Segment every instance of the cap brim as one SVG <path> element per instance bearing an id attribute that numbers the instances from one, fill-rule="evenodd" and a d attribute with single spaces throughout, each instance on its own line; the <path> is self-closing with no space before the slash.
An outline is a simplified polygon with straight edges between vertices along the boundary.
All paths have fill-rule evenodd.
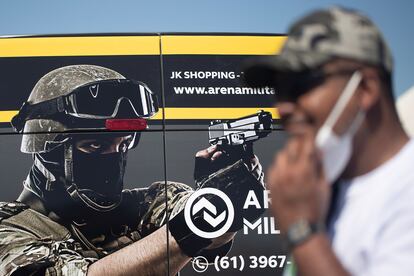
<path id="1" fill-rule="evenodd" d="M 248 60 L 244 65 L 242 69 L 244 73 L 244 80 L 247 85 L 251 87 L 258 87 L 273 86 L 276 73 L 284 69 L 282 65 L 281 67 L 280 56 L 268 56 L 264 57 L 258 57 Z"/>
<path id="2" fill-rule="evenodd" d="M 244 80 L 247 85 L 251 87 L 256 87 L 275 86 L 275 81 L 280 75 L 301 73 L 302 72 L 316 68 L 320 66 L 331 58 L 330 56 L 318 53 L 311 54 L 309 53 L 295 53 L 292 52 L 279 55 L 258 57 L 248 60 L 243 68 L 244 76 Z"/>

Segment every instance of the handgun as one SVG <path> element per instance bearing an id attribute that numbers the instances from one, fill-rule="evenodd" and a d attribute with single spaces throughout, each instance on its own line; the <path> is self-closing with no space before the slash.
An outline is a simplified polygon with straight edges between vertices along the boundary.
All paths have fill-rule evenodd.
<path id="1" fill-rule="evenodd" d="M 236 162 L 241 159 L 248 162 L 254 156 L 252 143 L 269 135 L 272 129 L 272 113 L 261 110 L 257 112 L 257 113 L 236 119 L 225 121 L 217 120 L 211 121 L 208 129 L 210 145 L 217 145 L 223 156 L 213 162 L 211 162 L 203 157 L 196 157 L 194 173 L 194 179 L 198 180 L 208 175 Z"/>
<path id="2" fill-rule="evenodd" d="M 245 145 L 250 142 L 254 142 L 269 135 L 272 129 L 272 116 L 270 112 L 259 110 L 257 113 L 236 119 L 227 121 L 215 120 L 210 122 L 209 131 L 209 141 L 210 145 L 217 145 L 226 148 L 233 146 Z"/>

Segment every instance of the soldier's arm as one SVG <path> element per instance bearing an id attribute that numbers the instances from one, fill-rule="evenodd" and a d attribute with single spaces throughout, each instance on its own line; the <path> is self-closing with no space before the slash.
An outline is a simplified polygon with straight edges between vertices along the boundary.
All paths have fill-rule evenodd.
<path id="1" fill-rule="evenodd" d="M 168 243 L 170 255 L 169 264 L 170 275 L 175 275 L 190 259 L 189 257 L 183 254 L 172 236 L 170 234 L 167 242 L 167 231 L 165 225 L 148 236 L 116 252 L 101 259 L 90 266 L 88 272 L 87 276 L 102 275 L 164 275 L 168 272 L 167 261 L 167 245 Z"/>
<path id="2" fill-rule="evenodd" d="M 176 182 L 167 182 L 161 181 L 154 183 L 147 188 L 143 197 L 145 201 L 139 204 L 149 204 L 148 208 L 139 225 L 140 232 L 146 235 L 144 238 L 105 257 L 94 263 L 89 267 L 88 276 L 101 275 L 166 275 L 168 270 L 171 276 L 176 274 L 189 262 L 191 258 L 184 254 L 169 231 L 167 240 L 167 230 L 165 225 L 166 221 L 173 209 L 178 208 L 179 210 L 179 205 L 184 204 L 186 196 L 193 192 L 192 188 L 184 184 Z M 217 248 L 227 243 L 234 237 L 234 233 L 228 233 L 216 239 L 207 249 L 212 249 Z M 169 258 L 169 270 L 167 264 L 167 258 Z M 167 245 L 168 243 L 169 257 L 167 254 Z"/>
<path id="3" fill-rule="evenodd" d="M 147 206 L 138 228 L 140 232 L 146 237 L 92 264 L 89 268 L 88 275 L 164 275 L 169 271 L 171 275 L 175 275 L 191 259 L 187 255 L 183 253 L 173 236 L 168 232 L 168 238 L 165 224 L 173 210 L 179 210 L 181 205 L 185 204 L 187 196 L 193 192 L 191 188 L 185 184 L 174 182 L 155 182 L 145 190 L 143 197 L 143 202 L 139 202 L 140 205 Z M 226 244 L 234 237 L 234 233 L 227 233 L 221 237 L 213 240 L 211 245 L 205 249 L 213 249 L 218 248 Z M 214 154 L 215 150 L 198 152 L 198 156 L 204 158 L 219 157 L 220 153 Z M 169 269 L 167 265 L 167 244 L 169 249 Z M 259 172 L 258 178 L 262 177 Z M 252 172 L 257 171 L 251 168 Z"/>
<path id="4" fill-rule="evenodd" d="M 42 275 L 83 276 L 87 275 L 88 266 L 96 260 L 92 258 L 85 258 L 75 251 L 68 249 L 70 241 L 61 241 L 57 242 L 49 239 L 39 239 L 29 233 L 22 230 L 1 225 L 0 230 L 0 275 L 8 276 L 15 275 Z"/>

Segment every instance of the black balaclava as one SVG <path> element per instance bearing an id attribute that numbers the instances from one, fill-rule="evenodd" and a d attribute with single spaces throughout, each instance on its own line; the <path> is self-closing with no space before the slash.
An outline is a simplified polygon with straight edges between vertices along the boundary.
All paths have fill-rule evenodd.
<path id="1" fill-rule="evenodd" d="M 80 216 L 73 214 L 74 208 L 79 212 L 86 214 L 107 212 L 112 210 L 118 206 L 122 199 L 123 179 L 125 171 L 127 156 L 127 151 L 104 154 L 94 153 L 86 153 L 79 150 L 74 146 L 74 138 L 70 137 L 50 151 L 43 153 L 38 153 L 34 155 L 34 163 L 29 173 L 28 178 L 25 183 L 25 187 L 42 199 L 48 209 L 55 212 L 60 216 L 68 218 Z"/>
<path id="2" fill-rule="evenodd" d="M 123 178 L 125 170 L 127 156 L 127 152 L 118 152 L 105 154 L 87 153 L 74 149 L 73 154 L 73 170 L 74 182 L 77 187 L 77 191 L 81 197 L 88 204 L 89 201 L 93 201 L 89 204 L 96 204 L 106 206 L 114 206 L 121 201 L 121 194 L 123 187 Z"/>

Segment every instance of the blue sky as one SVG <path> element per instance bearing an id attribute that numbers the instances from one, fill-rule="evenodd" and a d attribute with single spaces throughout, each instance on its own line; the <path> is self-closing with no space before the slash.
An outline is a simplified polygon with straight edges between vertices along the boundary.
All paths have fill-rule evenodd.
<path id="1" fill-rule="evenodd" d="M 285 33 L 289 25 L 293 20 L 311 9 L 337 4 L 358 9 L 370 16 L 380 27 L 389 43 L 395 58 L 395 94 L 400 95 L 414 84 L 412 69 L 414 65 L 414 57 L 413 53 L 414 45 L 414 1 L 410 0 L 379 1 L 367 0 L 352 1 L 294 0 L 281 1 L 273 0 L 177 0 L 173 1 L 161 0 L 140 1 L 136 0 L 66 0 L 0 0 L 0 35 L 23 34 L 114 32 L 234 32 Z"/>

